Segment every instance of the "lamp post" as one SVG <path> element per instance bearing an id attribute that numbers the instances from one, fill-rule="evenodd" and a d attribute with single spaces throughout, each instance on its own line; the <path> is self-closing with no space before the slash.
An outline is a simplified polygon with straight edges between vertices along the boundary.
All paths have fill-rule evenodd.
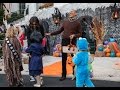
<path id="1" fill-rule="evenodd" d="M 116 31 L 116 23 L 118 18 L 119 20 L 119 9 L 116 4 L 116 2 L 112 8 L 111 13 L 112 11 L 112 17 L 111 17 L 114 21 L 115 29 Z"/>

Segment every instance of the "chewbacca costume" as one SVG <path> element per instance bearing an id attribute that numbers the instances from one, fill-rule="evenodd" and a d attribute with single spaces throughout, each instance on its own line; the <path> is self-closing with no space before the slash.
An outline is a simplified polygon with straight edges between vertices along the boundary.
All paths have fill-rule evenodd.
<path id="1" fill-rule="evenodd" d="M 22 81 L 22 77 L 21 72 L 23 69 L 22 65 L 22 61 L 20 62 L 17 60 L 16 60 L 11 51 L 6 42 L 6 40 L 4 40 L 2 49 L 3 49 L 4 64 L 4 70 L 6 74 L 6 77 L 9 83 L 9 86 L 18 86 L 22 84 L 23 82 Z M 11 43 L 18 54 L 20 58 L 21 61 L 21 45 L 17 38 L 15 37 L 12 38 L 9 38 L 10 43 Z"/>

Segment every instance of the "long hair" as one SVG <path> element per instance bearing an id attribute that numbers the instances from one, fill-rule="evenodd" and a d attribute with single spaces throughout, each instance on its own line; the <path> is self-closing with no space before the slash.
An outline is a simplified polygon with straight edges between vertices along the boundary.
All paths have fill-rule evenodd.
<path id="1" fill-rule="evenodd" d="M 6 37 L 11 38 L 13 38 L 15 35 L 15 30 L 14 26 L 11 26 L 7 29 L 6 33 Z"/>
<path id="2" fill-rule="evenodd" d="M 33 22 L 37 23 L 36 24 L 36 28 L 39 28 L 40 24 L 39 19 L 35 16 L 34 16 L 30 18 L 29 23 L 30 28 L 33 28 Z"/>
<path id="3" fill-rule="evenodd" d="M 34 21 L 36 25 L 35 26 L 37 31 L 41 33 L 44 38 L 44 29 L 42 24 L 42 20 L 41 22 L 36 16 L 34 16 L 30 18 L 29 23 L 29 31 L 28 32 L 29 34 L 33 32 L 34 26 L 33 27 L 33 23 Z"/>

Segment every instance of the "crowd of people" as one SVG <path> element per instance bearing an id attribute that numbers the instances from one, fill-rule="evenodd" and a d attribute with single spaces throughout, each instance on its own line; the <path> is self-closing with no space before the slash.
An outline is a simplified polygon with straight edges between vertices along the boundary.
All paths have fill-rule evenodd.
<path id="1" fill-rule="evenodd" d="M 26 28 L 24 25 L 20 26 L 21 25 L 15 25 L 11 24 L 9 28 L 7 29 L 5 37 L 3 44 L 3 48 L 4 66 L 4 70 L 6 74 L 7 79 L 9 83 L 9 86 L 22 86 L 25 84 L 24 83 L 21 72 L 24 69 L 22 65 L 22 51 L 24 44 L 23 40 L 27 39 L 28 47 L 25 51 L 27 53 L 29 53 L 29 70 L 30 80 L 32 81 L 36 80 L 36 84 L 34 84 L 34 87 L 41 87 L 43 84 L 43 78 L 41 75 L 43 72 L 43 65 L 42 58 L 45 53 L 45 45 L 43 45 L 43 43 L 45 44 L 46 43 L 45 36 L 51 36 L 56 35 L 62 33 L 62 43 L 61 41 L 62 47 L 65 46 L 69 45 L 72 38 L 72 44 L 76 46 L 78 46 L 77 47 L 79 51 L 75 55 L 71 55 L 73 56 L 73 63 L 76 65 L 73 67 L 78 66 L 74 69 L 76 69 L 76 87 L 82 87 L 85 85 L 88 87 L 94 87 L 94 86 L 90 79 L 90 73 L 88 67 L 89 63 L 89 47 L 88 42 L 86 38 L 82 38 L 83 34 L 82 36 L 83 31 L 81 27 L 80 21 L 78 20 L 77 13 L 75 10 L 72 10 L 69 14 L 67 19 L 61 25 L 59 29 L 53 32 L 45 33 L 44 29 L 41 22 L 39 20 L 36 16 L 31 17 L 29 21 L 29 24 Z M 62 75 L 60 79 L 60 81 L 62 81 L 66 79 L 66 73 L 67 75 L 66 67 L 67 53 L 62 52 Z"/>

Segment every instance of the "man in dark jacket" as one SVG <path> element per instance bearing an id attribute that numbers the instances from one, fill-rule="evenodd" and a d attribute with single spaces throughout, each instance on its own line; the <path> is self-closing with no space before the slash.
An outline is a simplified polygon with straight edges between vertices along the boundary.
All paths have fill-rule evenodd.
<path id="1" fill-rule="evenodd" d="M 71 10 L 73 11 L 70 11 L 68 19 L 64 21 L 60 29 L 54 32 L 50 33 L 46 33 L 46 35 L 56 35 L 62 33 L 62 46 L 66 46 L 70 44 L 70 38 L 72 38 L 72 44 L 75 45 L 76 45 L 76 38 L 83 36 L 82 35 L 82 31 L 79 20 L 78 20 L 76 11 L 75 10 Z M 67 53 L 63 53 L 62 51 L 62 78 L 61 76 L 60 81 L 62 81 L 66 79 L 66 73 L 67 75 L 66 68 L 66 63 L 67 57 Z"/>

